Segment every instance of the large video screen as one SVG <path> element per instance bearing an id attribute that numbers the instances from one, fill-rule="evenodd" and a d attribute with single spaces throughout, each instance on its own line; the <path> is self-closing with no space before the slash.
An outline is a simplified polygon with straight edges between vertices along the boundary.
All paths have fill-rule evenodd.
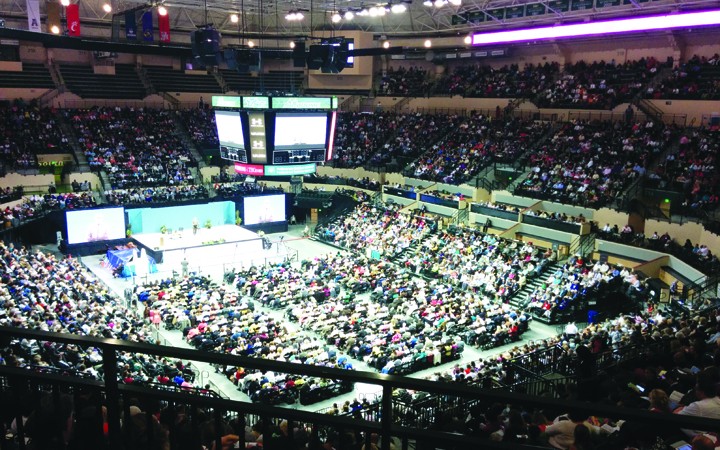
<path id="1" fill-rule="evenodd" d="M 325 148 L 326 140 L 328 117 L 326 113 L 277 113 L 275 121 L 274 146 L 275 150 L 312 149 L 321 149 Z"/>
<path id="2" fill-rule="evenodd" d="M 120 207 L 116 208 L 110 208 L 86 210 L 66 211 L 67 239 L 68 244 L 76 244 L 109 240 L 122 239 L 126 237 L 124 208 Z"/>
<path id="3" fill-rule="evenodd" d="M 285 209 L 285 194 L 276 195 L 249 197 L 244 197 L 244 223 L 247 225 L 254 225 L 262 223 L 279 222 L 286 220 Z"/>
<path id="4" fill-rule="evenodd" d="M 235 148 L 244 149 L 245 147 L 240 114 L 236 111 L 223 111 L 219 110 L 215 112 L 215 116 L 219 141 L 221 146 L 233 147 Z"/>

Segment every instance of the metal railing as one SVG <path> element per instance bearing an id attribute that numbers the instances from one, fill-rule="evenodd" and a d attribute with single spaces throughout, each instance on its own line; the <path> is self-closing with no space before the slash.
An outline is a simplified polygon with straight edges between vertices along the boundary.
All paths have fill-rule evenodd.
<path id="1" fill-rule="evenodd" d="M 256 424 L 262 433 L 268 431 L 271 420 L 288 420 L 288 429 L 305 428 L 314 438 L 331 427 L 342 435 L 344 430 L 353 430 L 363 433 L 368 444 L 372 433 L 380 434 L 380 449 L 390 450 L 392 438 L 400 440 L 402 450 L 408 449 L 410 441 L 422 441 L 450 448 L 524 449 L 537 447 L 496 443 L 486 439 L 419 426 L 403 419 L 393 399 L 393 390 L 401 389 L 428 393 L 451 404 L 458 404 L 458 410 L 466 411 L 471 403 L 489 404 L 500 403 L 635 421 L 660 427 L 680 427 L 705 430 L 720 430 L 720 420 L 688 416 L 658 414 L 647 411 L 589 403 L 542 398 L 510 392 L 380 374 L 281 362 L 271 360 L 190 350 L 181 348 L 13 328 L 1 327 L 0 335 L 3 342 L 24 339 L 75 345 L 81 348 L 94 347 L 102 351 L 102 380 L 90 380 L 49 373 L 40 373 L 21 367 L 0 365 L 0 385 L 12 398 L 4 412 L 17 419 L 20 448 L 25 448 L 22 413 L 28 405 L 20 399 L 44 388 L 59 407 L 62 391 L 93 393 L 97 409 L 106 407 L 107 445 L 99 445 L 95 448 L 125 449 L 124 440 L 129 433 L 127 420 L 121 426 L 121 417 L 130 417 L 131 398 L 144 402 L 156 401 L 174 409 L 182 406 L 193 428 L 201 426 L 195 419 L 200 408 L 204 410 L 203 419 L 215 424 L 212 441 L 220 449 L 223 432 L 222 423 L 231 415 L 243 429 L 249 418 L 262 418 L 262 424 Z M 118 358 L 121 353 L 152 355 L 173 359 L 204 362 L 221 366 L 241 366 L 249 369 L 301 375 L 374 386 L 382 392 L 378 415 L 367 417 L 341 417 L 299 410 L 210 397 L 189 392 L 169 392 L 142 385 L 124 384 L 119 381 Z M 87 438 L 103 436 L 103 420 L 96 420 L 85 430 Z M 351 444 L 340 437 L 336 448 L 347 449 Z M 193 433 L 194 448 L 200 448 L 200 433 Z M 425 408 L 429 414 L 441 414 L 445 409 L 441 406 L 436 409 Z M 239 441 L 240 448 L 245 448 L 245 437 L 240 432 Z M 157 411 L 146 409 L 148 416 Z M 289 440 L 295 439 L 291 430 Z M 59 429 L 48 433 L 63 431 Z"/>

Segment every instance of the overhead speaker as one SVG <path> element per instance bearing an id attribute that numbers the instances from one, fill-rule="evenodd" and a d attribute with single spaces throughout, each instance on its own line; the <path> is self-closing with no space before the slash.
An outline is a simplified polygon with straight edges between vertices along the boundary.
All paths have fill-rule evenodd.
<path id="1" fill-rule="evenodd" d="M 295 41 L 293 50 L 292 54 L 293 62 L 293 67 L 300 68 L 304 68 L 306 64 L 306 56 L 305 52 L 306 50 L 306 46 L 304 41 Z"/>
<path id="2" fill-rule="evenodd" d="M 308 69 L 313 70 L 320 70 L 328 59 L 331 58 L 332 47 L 325 45 L 309 45 L 309 51 L 307 55 L 307 65 Z"/>
<path id="3" fill-rule="evenodd" d="M 215 66 L 219 64 L 221 57 L 221 36 L 219 32 L 212 28 L 203 28 L 191 33 L 191 44 L 194 60 L 204 66 Z"/>
<path id="4" fill-rule="evenodd" d="M 256 72 L 261 72 L 261 52 L 258 50 L 251 50 L 241 49 L 236 52 L 237 67 L 236 70 L 241 73 Z"/>

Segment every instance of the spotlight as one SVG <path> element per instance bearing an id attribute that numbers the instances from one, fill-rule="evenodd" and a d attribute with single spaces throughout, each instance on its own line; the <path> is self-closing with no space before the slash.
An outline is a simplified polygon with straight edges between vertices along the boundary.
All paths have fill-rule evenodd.
<path id="1" fill-rule="evenodd" d="M 435 0 L 434 5 L 436 8 L 440 8 L 444 6 L 445 5 L 447 0 Z"/>
<path id="2" fill-rule="evenodd" d="M 385 15 L 387 12 L 386 8 L 383 6 L 379 6 L 375 9 L 377 10 L 377 15 L 381 17 Z"/>
<path id="3" fill-rule="evenodd" d="M 433 6 L 433 2 L 430 0 L 425 0 L 423 3 L 423 5 L 427 7 L 431 7 Z"/>
<path id="4" fill-rule="evenodd" d="M 342 16 L 338 13 L 337 12 L 332 15 L 331 19 L 333 23 L 337 23 L 341 21 L 342 20 Z"/>
<path id="5" fill-rule="evenodd" d="M 391 11 L 396 14 L 403 13 L 407 11 L 407 6 L 406 8 L 405 4 L 395 4 L 391 6 Z"/>
<path id="6" fill-rule="evenodd" d="M 112 10 L 112 8 L 110 4 L 106 3 L 103 5 L 103 9 L 106 13 L 110 13 Z"/>
<path id="7" fill-rule="evenodd" d="M 354 13 L 351 11 L 346 11 L 344 15 L 345 20 L 352 20 L 354 17 Z"/>
<path id="8" fill-rule="evenodd" d="M 424 45 L 426 48 L 430 48 L 432 45 L 432 43 L 430 39 L 428 39 L 424 41 Z"/>
<path id="9" fill-rule="evenodd" d="M 378 12 L 378 8 L 376 7 L 372 7 L 368 9 L 368 13 L 371 17 L 375 17 L 379 14 Z"/>
<path id="10" fill-rule="evenodd" d="M 462 4 L 462 0 L 449 0 L 449 3 L 455 6 L 460 6 Z"/>
<path id="11" fill-rule="evenodd" d="M 295 42 L 293 41 L 291 41 L 289 45 L 291 49 L 294 49 L 296 46 Z"/>
<path id="12" fill-rule="evenodd" d="M 231 13 L 230 18 L 231 23 L 238 23 L 239 19 L 238 15 L 236 14 L 232 14 Z"/>
<path id="13" fill-rule="evenodd" d="M 158 9 L 158 15 L 163 16 L 167 15 L 168 13 L 168 12 L 167 8 L 163 6 L 159 6 Z"/>
<path id="14" fill-rule="evenodd" d="M 62 6 L 66 7 L 69 6 L 70 2 L 69 0 L 61 0 L 60 2 Z"/>
<path id="15" fill-rule="evenodd" d="M 51 32 L 54 34 L 58 34 L 60 33 L 60 29 L 57 25 L 53 25 L 51 28 Z"/>
<path id="16" fill-rule="evenodd" d="M 248 44 L 247 44 L 249 48 L 253 48 L 255 45 L 256 44 L 252 41 L 248 41 Z"/>
<path id="17" fill-rule="evenodd" d="M 472 42 L 472 36 L 469 35 L 464 38 L 464 42 L 466 45 L 470 45 Z"/>
<path id="18" fill-rule="evenodd" d="M 390 47 L 390 43 L 389 41 L 385 41 L 386 42 L 383 42 L 382 46 L 384 47 L 382 48 L 388 49 Z"/>

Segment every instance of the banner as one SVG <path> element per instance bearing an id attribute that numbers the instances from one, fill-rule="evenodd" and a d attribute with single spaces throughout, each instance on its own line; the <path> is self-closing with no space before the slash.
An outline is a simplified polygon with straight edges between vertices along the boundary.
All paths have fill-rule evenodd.
<path id="1" fill-rule="evenodd" d="M 40 17 L 40 13 L 39 0 L 27 0 L 26 5 L 28 17 L 28 27 L 29 31 L 36 32 L 41 32 Z"/>
<path id="2" fill-rule="evenodd" d="M 80 29 L 79 4 L 71 4 L 66 7 L 66 14 L 68 30 L 68 36 L 80 36 Z"/>
<path id="3" fill-rule="evenodd" d="M 135 12 L 134 11 L 130 11 L 125 13 L 125 24 L 126 40 L 134 41 L 137 40 L 137 28 Z"/>
<path id="4" fill-rule="evenodd" d="M 170 31 L 169 12 L 164 15 L 160 15 L 158 12 L 158 20 L 159 38 L 160 42 L 166 43 L 170 43 Z"/>
<path id="5" fill-rule="evenodd" d="M 150 42 L 154 41 L 153 17 L 151 12 L 149 11 L 142 14 L 142 25 L 143 41 Z"/>
<path id="6" fill-rule="evenodd" d="M 47 32 L 52 33 L 53 26 L 57 28 L 62 33 L 61 22 L 61 5 L 56 1 L 49 1 L 46 3 L 47 13 Z"/>

